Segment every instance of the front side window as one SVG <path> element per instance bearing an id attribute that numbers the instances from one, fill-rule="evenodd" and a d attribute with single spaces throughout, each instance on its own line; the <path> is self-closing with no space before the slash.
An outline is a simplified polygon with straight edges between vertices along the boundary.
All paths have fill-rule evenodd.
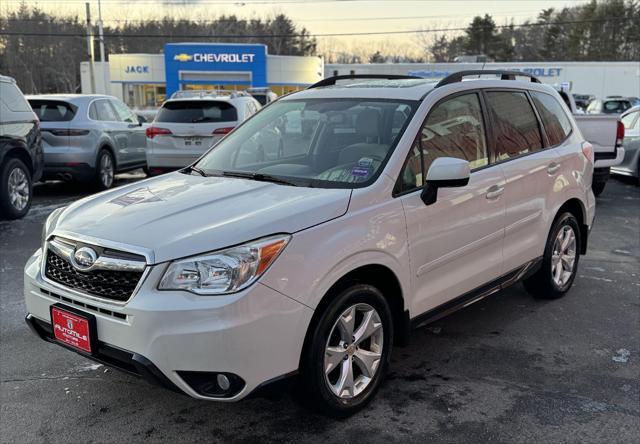
<path id="1" fill-rule="evenodd" d="M 124 122 L 133 123 L 137 123 L 137 118 L 129 108 L 123 103 L 119 101 L 113 100 L 111 102 L 117 113 L 120 119 Z"/>
<path id="2" fill-rule="evenodd" d="M 285 178 L 297 185 L 337 188 L 353 188 L 370 184 L 375 179 L 394 148 L 402 133 L 395 130 L 399 125 L 404 129 L 412 116 L 417 102 L 353 99 L 331 99 L 287 100 L 275 103 L 261 111 L 225 138 L 196 164 L 207 173 L 238 172 L 275 176 Z"/>
<path id="3" fill-rule="evenodd" d="M 222 101 L 200 100 L 178 100 L 165 103 L 159 111 L 154 122 L 189 123 L 212 123 L 233 122 L 237 121 L 238 117 L 236 108 L 228 102 Z"/>
<path id="4" fill-rule="evenodd" d="M 525 93 L 512 91 L 488 91 L 486 95 L 494 129 L 496 142 L 496 161 L 504 160 L 528 153 L 537 151 L 542 149 L 542 141 L 538 121 Z"/>
<path id="5" fill-rule="evenodd" d="M 402 173 L 399 192 L 405 192 L 423 186 L 427 171 L 434 160 L 440 157 L 452 157 L 467 160 L 472 170 L 487 165 L 489 161 L 487 151 L 482 112 L 478 96 L 475 92 L 455 97 L 439 103 L 430 112 L 411 150 Z"/>
<path id="6" fill-rule="evenodd" d="M 531 92 L 533 101 L 540 115 L 543 125 L 551 146 L 557 145 L 564 141 L 568 136 L 572 129 L 570 121 L 559 102 L 552 96 L 548 94 L 539 92 Z"/>

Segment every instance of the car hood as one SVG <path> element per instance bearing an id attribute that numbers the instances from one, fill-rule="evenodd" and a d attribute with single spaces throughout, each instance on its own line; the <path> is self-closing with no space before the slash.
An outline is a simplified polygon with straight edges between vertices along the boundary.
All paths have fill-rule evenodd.
<path id="1" fill-rule="evenodd" d="M 219 249 L 277 233 L 293 233 L 343 215 L 347 210 L 351 194 L 350 189 L 329 189 L 298 187 L 238 178 L 220 177 L 204 177 L 176 172 L 128 185 L 83 199 L 69 206 L 60 216 L 55 227 L 54 234 L 104 242 L 106 247 L 120 244 L 144 250 L 152 264 Z"/>

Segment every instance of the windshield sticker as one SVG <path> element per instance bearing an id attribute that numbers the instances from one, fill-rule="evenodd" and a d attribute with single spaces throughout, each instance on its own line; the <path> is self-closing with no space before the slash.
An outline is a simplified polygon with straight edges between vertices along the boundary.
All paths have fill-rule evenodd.
<path id="1" fill-rule="evenodd" d="M 372 166 L 374 160 L 372 158 L 364 157 L 360 159 L 357 164 L 362 167 L 368 167 Z"/>
<path id="2" fill-rule="evenodd" d="M 352 176 L 361 177 L 365 177 L 369 176 L 370 172 L 370 168 L 366 167 L 357 166 L 352 168 L 351 173 Z"/>

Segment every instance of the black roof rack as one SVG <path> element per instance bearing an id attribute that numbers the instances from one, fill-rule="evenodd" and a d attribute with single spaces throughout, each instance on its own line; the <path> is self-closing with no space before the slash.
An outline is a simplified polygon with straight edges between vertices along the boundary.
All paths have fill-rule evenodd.
<path id="1" fill-rule="evenodd" d="M 516 76 L 525 77 L 529 77 L 533 83 L 542 83 L 539 79 L 531 74 L 519 71 L 497 70 L 463 70 L 451 74 L 439 81 L 435 88 L 454 83 L 461 82 L 464 77 L 471 76 L 488 75 L 486 74 L 500 75 L 502 80 L 515 80 Z"/>
<path id="2" fill-rule="evenodd" d="M 307 89 L 329 86 L 335 85 L 337 81 L 343 80 L 358 79 L 385 79 L 389 80 L 406 79 L 423 79 L 420 77 L 404 75 L 396 75 L 388 74 L 390 75 L 380 74 L 353 74 L 351 75 L 340 75 L 326 78 L 315 83 L 308 87 Z"/>

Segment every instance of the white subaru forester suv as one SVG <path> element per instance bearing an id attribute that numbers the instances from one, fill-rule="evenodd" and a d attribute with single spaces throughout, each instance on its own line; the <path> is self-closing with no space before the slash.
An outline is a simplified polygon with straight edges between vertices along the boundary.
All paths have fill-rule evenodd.
<path id="1" fill-rule="evenodd" d="M 437 83 L 415 78 L 350 76 L 325 79 L 309 89 L 280 98 L 243 123 L 189 168 L 85 198 L 51 214 L 45 225 L 42 247 L 26 263 L 24 288 L 29 326 L 43 339 L 189 395 L 206 400 L 237 401 L 272 382 L 295 374 L 307 397 L 329 414 L 343 417 L 361 408 L 374 396 L 388 369 L 393 344 L 403 343 L 411 327 L 428 323 L 523 279 L 526 290 L 542 298 L 558 298 L 570 289 L 594 219 L 595 201 L 591 190 L 593 153 L 555 90 L 520 72 L 473 71 L 453 74 Z"/>

